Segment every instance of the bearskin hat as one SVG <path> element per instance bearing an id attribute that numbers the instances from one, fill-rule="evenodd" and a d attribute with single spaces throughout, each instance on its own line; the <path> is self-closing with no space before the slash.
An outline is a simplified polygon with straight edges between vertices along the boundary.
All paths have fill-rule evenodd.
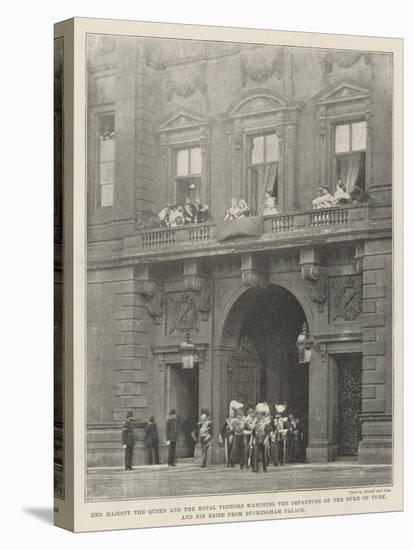
<path id="1" fill-rule="evenodd" d="M 256 404 L 256 409 L 255 409 L 257 413 L 264 413 L 265 415 L 269 415 L 270 413 L 270 409 L 267 403 L 263 402 Z"/>
<path id="2" fill-rule="evenodd" d="M 278 403 L 280 404 L 275 404 L 275 411 L 280 414 L 284 413 L 287 407 L 285 403 Z"/>

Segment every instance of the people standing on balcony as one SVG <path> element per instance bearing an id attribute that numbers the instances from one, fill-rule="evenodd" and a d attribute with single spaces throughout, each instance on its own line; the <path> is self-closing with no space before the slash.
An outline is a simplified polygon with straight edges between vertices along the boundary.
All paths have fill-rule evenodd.
<path id="1" fill-rule="evenodd" d="M 250 210 L 245 200 L 244 199 L 240 199 L 238 203 L 239 211 L 238 218 L 250 217 Z"/>
<path id="2" fill-rule="evenodd" d="M 176 204 L 171 204 L 170 206 L 170 210 L 169 217 L 170 227 L 176 227 L 176 217 L 178 213 L 177 206 Z"/>
<path id="3" fill-rule="evenodd" d="M 209 209 L 208 205 L 202 203 L 202 202 L 198 197 L 195 201 L 195 223 L 205 223 L 208 221 L 209 217 Z"/>
<path id="4" fill-rule="evenodd" d="M 334 201 L 334 198 L 329 191 L 330 190 L 326 187 L 319 187 L 318 190 L 318 197 L 317 197 L 312 201 L 313 209 L 319 209 L 328 208 L 332 206 Z"/>
<path id="5" fill-rule="evenodd" d="M 195 206 L 190 199 L 191 198 L 187 198 L 184 207 L 183 206 L 185 224 L 193 224 L 195 220 Z"/>
<path id="6" fill-rule="evenodd" d="M 339 179 L 337 183 L 336 191 L 335 191 L 333 199 L 333 204 L 334 206 L 338 206 L 350 203 L 351 202 L 351 198 L 349 193 L 347 192 L 345 184 Z"/>
<path id="7" fill-rule="evenodd" d="M 182 206 L 178 206 L 176 215 L 175 216 L 175 226 L 180 226 L 185 224 L 184 211 L 184 210 Z"/>
<path id="8" fill-rule="evenodd" d="M 171 204 L 167 204 L 159 213 L 158 215 L 160 220 L 163 227 L 170 227 L 171 221 L 170 223 Z"/>
<path id="9" fill-rule="evenodd" d="M 176 444 L 178 436 L 178 422 L 176 413 L 175 409 L 171 409 L 166 424 L 166 441 L 168 448 L 168 466 L 176 466 L 175 460 L 176 448 Z"/>
<path id="10" fill-rule="evenodd" d="M 236 198 L 232 198 L 231 201 L 231 207 L 226 211 L 224 219 L 225 221 L 229 220 L 233 220 L 239 217 L 239 213 L 240 211 L 237 200 Z"/>
<path id="11" fill-rule="evenodd" d="M 267 189 L 265 193 L 264 205 L 262 215 L 265 216 L 273 215 L 278 214 L 278 212 L 276 204 L 276 199 L 275 197 L 271 195 L 271 193 L 270 189 Z"/>

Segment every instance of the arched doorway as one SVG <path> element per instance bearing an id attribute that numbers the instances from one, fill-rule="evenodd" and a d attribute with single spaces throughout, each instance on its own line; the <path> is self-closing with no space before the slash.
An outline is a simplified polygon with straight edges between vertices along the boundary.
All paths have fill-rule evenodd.
<path id="1" fill-rule="evenodd" d="M 236 399 L 246 404 L 255 404 L 259 401 L 267 401 L 273 412 L 275 403 L 285 403 L 287 407 L 287 414 L 291 413 L 300 418 L 304 431 L 306 444 L 308 434 L 309 376 L 308 364 L 299 364 L 296 341 L 306 319 L 304 311 L 297 299 L 285 288 L 275 285 L 260 289 L 254 288 L 245 290 L 230 308 L 223 325 L 222 336 L 222 348 L 226 350 L 228 355 L 228 372 L 226 388 L 222 388 L 222 407 L 225 411 L 231 399 Z"/>

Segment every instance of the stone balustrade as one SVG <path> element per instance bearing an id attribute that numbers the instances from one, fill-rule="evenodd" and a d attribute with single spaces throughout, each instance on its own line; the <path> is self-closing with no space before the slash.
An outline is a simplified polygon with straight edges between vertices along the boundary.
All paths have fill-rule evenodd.
<path id="1" fill-rule="evenodd" d="M 311 234 L 315 231 L 319 230 L 349 227 L 350 229 L 354 223 L 369 222 L 369 205 L 352 205 L 341 207 L 286 213 L 269 216 L 265 216 L 263 220 L 263 237 L 270 237 L 275 234 L 293 234 L 299 232 L 307 231 Z M 173 228 L 146 230 L 140 230 L 134 238 L 138 238 L 143 249 L 150 249 L 166 247 L 182 244 L 212 243 L 217 240 L 217 228 L 215 223 L 209 222 L 204 224 L 185 225 Z"/>

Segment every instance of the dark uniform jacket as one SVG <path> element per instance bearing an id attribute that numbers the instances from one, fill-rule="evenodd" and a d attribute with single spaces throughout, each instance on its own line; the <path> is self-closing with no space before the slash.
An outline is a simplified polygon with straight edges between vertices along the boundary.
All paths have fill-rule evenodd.
<path id="1" fill-rule="evenodd" d="M 122 431 L 122 444 L 131 447 L 133 447 L 135 443 L 135 437 L 132 422 L 130 419 L 127 419 L 124 424 Z"/>
<path id="2" fill-rule="evenodd" d="M 159 440 L 157 427 L 156 423 L 147 422 L 145 429 L 145 443 L 148 445 L 155 444 L 159 443 Z"/>
<path id="3" fill-rule="evenodd" d="M 176 418 L 168 418 L 167 422 L 166 423 L 166 437 L 167 441 L 175 442 L 177 441 L 178 431 L 178 423 Z"/>

